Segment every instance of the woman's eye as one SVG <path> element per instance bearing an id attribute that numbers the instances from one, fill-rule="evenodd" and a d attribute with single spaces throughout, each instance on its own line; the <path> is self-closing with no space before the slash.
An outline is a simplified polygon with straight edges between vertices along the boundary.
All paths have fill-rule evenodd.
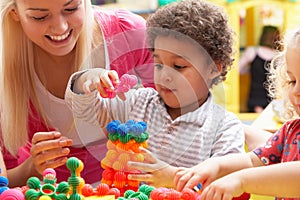
<path id="1" fill-rule="evenodd" d="M 42 21 L 48 16 L 45 16 L 41 17 L 31 17 L 35 20 L 38 21 Z"/>
<path id="2" fill-rule="evenodd" d="M 78 6 L 75 6 L 77 7 L 65 9 L 65 11 L 69 12 L 73 12 L 77 10 L 78 10 Z"/>

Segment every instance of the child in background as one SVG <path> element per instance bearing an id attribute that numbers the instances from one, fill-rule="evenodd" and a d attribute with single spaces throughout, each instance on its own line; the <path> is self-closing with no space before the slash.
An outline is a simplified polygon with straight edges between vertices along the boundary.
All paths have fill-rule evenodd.
<path id="1" fill-rule="evenodd" d="M 82 72 L 75 73 L 70 79 L 66 96 L 77 120 L 83 120 L 104 127 L 112 120 L 117 119 L 124 122 L 130 119 L 147 122 L 149 137 L 147 141 L 150 150 L 155 158 L 144 170 L 151 170 L 145 176 L 139 178 L 156 186 L 173 187 L 173 176 L 178 167 L 191 167 L 211 157 L 215 157 L 244 151 L 244 135 L 242 125 L 235 115 L 225 110 L 214 103 L 210 90 L 212 86 L 223 81 L 233 61 L 233 33 L 228 24 L 227 16 L 221 8 L 209 2 L 200 0 L 187 0 L 165 6 L 148 18 L 147 32 L 149 47 L 153 54 L 155 64 L 154 77 L 156 90 L 149 88 L 141 88 L 125 93 L 125 102 L 118 97 L 111 99 L 102 97 L 108 96 L 104 89 L 114 90 L 113 85 L 118 83 L 119 79 L 118 74 L 114 71 L 109 71 L 101 69 L 92 69 Z M 163 178 L 149 173 L 160 170 L 167 170 Z M 159 161 L 168 164 L 163 166 L 159 165 Z M 97 87 L 101 95 L 98 94 Z"/>
<path id="2" fill-rule="evenodd" d="M 299 118 L 287 122 L 273 135 L 269 139 L 264 145 L 247 154 L 239 154 L 209 159 L 195 167 L 178 172 L 174 181 L 178 189 L 185 187 L 192 187 L 200 182 L 203 183 L 204 189 L 201 200 L 226 200 L 245 192 L 264 195 L 277 196 L 277 200 L 291 200 L 300 199 L 300 138 L 300 122 Z M 298 116 L 300 112 L 300 70 L 299 66 L 300 60 L 300 27 L 286 34 L 283 46 L 285 48 L 274 59 L 271 64 L 271 75 L 269 76 L 271 92 L 275 92 L 276 95 L 280 94 L 287 104 L 293 105 L 291 112 L 296 112 Z"/>
<path id="3" fill-rule="evenodd" d="M 275 54 L 275 50 L 279 48 L 276 42 L 279 40 L 280 33 L 277 27 L 273 26 L 264 26 L 260 37 L 259 46 L 249 47 L 243 53 L 241 57 L 239 62 L 239 66 L 240 74 L 245 74 L 249 73 L 251 78 L 249 91 L 249 95 L 247 103 L 248 107 L 248 112 L 262 112 L 265 107 L 269 104 L 270 100 L 267 93 L 267 89 L 265 88 L 265 84 L 267 76 L 268 70 L 269 65 L 272 59 Z"/>

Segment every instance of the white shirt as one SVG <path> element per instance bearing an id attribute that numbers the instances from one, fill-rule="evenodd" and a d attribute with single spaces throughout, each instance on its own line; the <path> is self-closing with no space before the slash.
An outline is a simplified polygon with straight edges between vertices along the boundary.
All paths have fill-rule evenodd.
<path id="1" fill-rule="evenodd" d="M 238 118 L 233 114 L 224 110 L 213 102 L 211 95 L 203 105 L 196 110 L 185 114 L 173 120 L 168 114 L 164 103 L 155 90 L 151 88 L 142 88 L 135 90 L 131 90 L 126 94 L 127 100 L 123 101 L 117 97 L 113 99 L 102 99 L 96 90 L 90 95 L 85 95 L 75 94 L 70 90 L 70 82 L 66 93 L 66 100 L 73 110 L 74 116 L 77 120 L 88 122 L 92 124 L 104 127 L 113 120 L 119 120 L 123 123 L 130 119 L 137 121 L 143 121 L 147 123 L 147 132 L 149 133 L 148 148 L 157 158 L 175 166 L 186 167 L 191 167 L 211 157 L 220 156 L 231 153 L 244 152 L 244 136 L 242 124 Z"/>
<path id="2" fill-rule="evenodd" d="M 35 79 L 37 87 L 36 88 L 37 96 L 46 115 L 49 121 L 51 127 L 55 128 L 58 131 L 64 136 L 69 138 L 73 140 L 73 147 L 80 147 L 85 146 L 93 142 L 101 140 L 106 138 L 106 136 L 98 126 L 92 125 L 83 121 L 78 122 L 74 123 L 74 120 L 72 110 L 66 104 L 65 100 L 54 96 L 43 86 L 36 74 Z M 81 134 L 78 134 L 79 131 Z M 85 134 L 81 133 L 84 132 Z"/>

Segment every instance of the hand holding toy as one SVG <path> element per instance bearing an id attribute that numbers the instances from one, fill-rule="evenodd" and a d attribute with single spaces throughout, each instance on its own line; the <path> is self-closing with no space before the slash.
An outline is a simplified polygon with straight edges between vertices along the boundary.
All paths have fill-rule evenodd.
<path id="1" fill-rule="evenodd" d="M 104 88 L 104 89 L 107 94 L 105 97 L 101 95 L 104 98 L 113 98 L 115 97 L 117 93 L 123 93 L 127 92 L 136 85 L 138 81 L 136 76 L 134 75 L 124 74 L 120 79 L 120 83 L 118 84 L 114 84 L 114 91 L 110 91 L 108 88 Z"/>

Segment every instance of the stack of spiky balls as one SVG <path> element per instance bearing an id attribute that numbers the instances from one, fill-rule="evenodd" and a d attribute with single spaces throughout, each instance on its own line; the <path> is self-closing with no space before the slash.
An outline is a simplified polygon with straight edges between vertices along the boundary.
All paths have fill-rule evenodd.
<path id="1" fill-rule="evenodd" d="M 137 122 L 133 120 L 129 120 L 123 124 L 119 120 L 114 120 L 108 124 L 106 128 L 108 135 L 109 140 L 107 143 L 107 148 L 108 150 L 105 157 L 101 162 L 101 166 L 102 166 L 104 170 L 102 174 L 102 178 L 101 182 L 105 183 L 111 187 L 118 188 L 123 195 L 125 191 L 130 190 L 137 191 L 139 187 L 139 181 L 132 181 L 127 178 L 128 174 L 142 173 L 137 170 L 132 170 L 127 167 L 127 162 L 129 161 L 144 162 L 144 157 L 139 148 L 142 147 L 147 148 L 147 144 L 146 140 L 148 139 L 147 126 L 145 122 Z"/>

